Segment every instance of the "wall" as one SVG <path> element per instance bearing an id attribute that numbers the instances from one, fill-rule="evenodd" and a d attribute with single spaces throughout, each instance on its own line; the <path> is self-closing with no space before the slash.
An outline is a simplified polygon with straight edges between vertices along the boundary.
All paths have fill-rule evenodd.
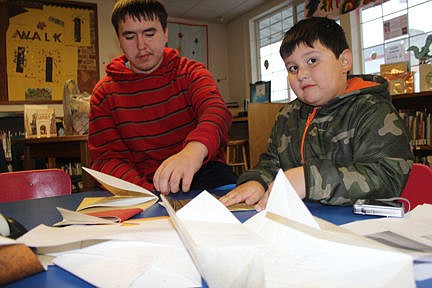
<path id="1" fill-rule="evenodd" d="M 217 82 L 218 87 L 225 101 L 228 102 L 232 101 L 229 93 L 228 66 L 229 66 L 228 59 L 227 27 L 226 25 L 205 22 L 179 18 L 169 17 L 168 21 L 180 22 L 192 24 L 201 24 L 208 25 L 208 68 L 211 73 Z"/>
<path id="2" fill-rule="evenodd" d="M 121 50 L 118 44 L 117 37 L 114 29 L 111 23 L 111 13 L 114 6 L 116 0 L 78 0 L 77 2 L 97 3 L 98 22 L 98 26 L 99 64 L 100 77 L 103 77 L 105 74 L 105 66 L 109 63 L 112 58 L 117 56 L 121 54 Z"/>
<path id="3" fill-rule="evenodd" d="M 256 61 L 251 59 L 256 59 L 255 51 L 251 51 L 251 47 L 254 47 L 254 39 L 250 37 L 254 29 L 252 20 L 259 18 L 262 15 L 273 9 L 277 9 L 286 4 L 295 1 L 279 0 L 266 1 L 266 3 L 233 21 L 227 25 L 228 58 L 229 70 L 228 76 L 230 97 L 231 101 L 236 101 L 242 104 L 245 98 L 249 98 L 250 91 L 249 87 L 249 83 L 257 81 L 257 73 L 251 63 Z M 353 35 L 351 33 L 352 27 L 358 23 L 355 19 L 355 11 L 341 16 L 341 25 L 345 30 L 348 40 L 351 44 L 354 56 L 354 66 L 352 72 L 358 74 L 361 66 L 361 56 L 359 48 L 359 40 L 361 36 L 357 34 Z"/>
<path id="4" fill-rule="evenodd" d="M 113 57 L 119 55 L 121 51 L 117 43 L 115 32 L 110 22 L 111 14 L 112 7 L 114 6 L 115 0 L 81 0 L 75 2 L 97 3 L 98 23 L 98 30 L 99 60 L 99 65 L 100 77 L 103 77 L 105 74 L 105 66 L 109 61 Z M 23 112 L 23 105 L 0 105 L 0 112 Z M 61 104 L 54 104 L 50 106 L 55 108 L 57 117 L 63 117 L 63 108 Z"/>
<path id="5" fill-rule="evenodd" d="M 226 25 L 209 23 L 177 18 L 169 18 L 169 20 L 181 22 L 208 25 L 208 39 L 209 69 L 216 80 L 220 79 L 217 83 L 223 97 L 226 102 L 237 102 L 241 105 L 245 98 L 249 98 L 249 83 L 256 80 L 251 64 L 251 38 L 250 23 L 252 19 L 257 18 L 268 10 L 277 8 L 290 1 L 282 0 L 266 1 L 266 3 Z M 79 0 L 79 2 L 97 3 L 98 18 L 99 52 L 100 77 L 105 76 L 105 67 L 112 58 L 122 53 L 118 43 L 116 35 L 110 21 L 111 16 L 111 12 L 116 0 Z M 20 108 L 8 107 L 7 111 L 20 110 Z M 349 35 L 352 41 L 359 35 Z M 342 25 L 344 26 L 347 20 L 343 18 Z M 4 108 L 0 104 L 0 113 Z M 349 28 L 344 27 L 344 29 L 349 33 Z"/>
<path id="6" fill-rule="evenodd" d="M 227 25 L 228 48 L 228 52 L 229 72 L 228 76 L 229 82 L 229 89 L 232 101 L 240 102 L 241 105 L 245 99 L 250 97 L 249 84 L 257 80 L 252 75 L 257 72 L 252 70 L 251 61 L 251 54 L 251 47 L 255 47 L 250 43 L 252 42 L 250 30 L 251 20 L 257 18 L 261 15 L 269 10 L 278 8 L 289 1 L 283 0 L 275 0 L 271 1 L 266 1 L 266 3 L 233 21 Z"/>
<path id="7" fill-rule="evenodd" d="M 229 92 L 228 67 L 228 47 L 226 34 L 227 29 L 227 25 L 216 24 L 196 21 L 178 18 L 170 18 L 167 20 L 172 21 L 196 24 L 204 24 L 208 25 L 208 50 L 209 60 L 208 67 L 214 78 L 219 80 L 217 83 L 220 91 L 226 102 L 232 101 Z M 98 3 L 99 54 L 100 72 L 100 77 L 105 76 L 105 67 L 113 57 L 115 57 L 122 53 L 122 52 L 118 44 L 117 37 L 111 23 L 111 12 L 116 0 L 80 0 L 79 2 Z"/>

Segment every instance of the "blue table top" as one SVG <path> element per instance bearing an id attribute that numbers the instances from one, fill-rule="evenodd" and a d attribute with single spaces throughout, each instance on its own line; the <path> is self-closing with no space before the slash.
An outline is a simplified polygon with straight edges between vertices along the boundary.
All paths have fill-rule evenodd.
<path id="1" fill-rule="evenodd" d="M 5 203 L 0 203 L 0 213 L 13 218 L 19 222 L 29 230 L 40 224 L 52 225 L 62 219 L 56 208 L 61 207 L 66 209 L 75 210 L 84 197 L 106 196 L 111 194 L 109 192 L 101 190 L 77 193 L 71 195 Z M 57 266 L 50 266 L 46 272 L 39 273 L 4 286 L 5 287 L 93 287 L 93 286 Z M 352 213 L 352 207 L 329 206 L 310 202 L 304 202 L 313 215 L 337 225 L 348 223 L 354 221 L 375 218 L 378 216 L 372 216 L 360 215 Z M 166 209 L 159 205 L 154 205 L 134 217 L 140 218 L 144 217 L 167 216 Z M 254 215 L 256 211 L 240 211 L 233 214 L 242 222 Z M 180 199 L 191 198 L 198 194 L 201 191 L 191 192 L 185 193 L 180 193 L 174 196 Z M 432 287 L 432 279 L 428 280 L 416 282 L 417 287 Z M 224 189 L 219 189 L 208 192 L 221 195 L 228 191 Z M 225 187 L 229 190 L 230 187 Z"/>

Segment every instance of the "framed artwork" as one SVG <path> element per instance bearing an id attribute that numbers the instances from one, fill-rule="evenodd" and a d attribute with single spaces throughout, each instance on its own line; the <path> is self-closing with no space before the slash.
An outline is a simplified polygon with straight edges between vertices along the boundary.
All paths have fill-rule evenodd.
<path id="1" fill-rule="evenodd" d="M 250 84 L 250 102 L 253 103 L 260 103 L 271 102 L 271 81 L 259 81 L 254 83 Z"/>
<path id="2" fill-rule="evenodd" d="M 1 10 L 6 9 L 6 19 L 0 19 L 0 39 L 4 39 L 4 50 L 0 49 L 0 54 L 5 60 L 5 65 L 0 65 L 0 75 L 7 75 L 5 84 L 0 80 L 0 96 L 0 100 L 11 101 L 46 102 L 62 100 L 64 82 L 70 79 L 76 80 L 81 90 L 91 92 L 99 77 L 99 63 L 97 17 L 97 4 L 50 0 L 24 0 L 22 1 L 0 1 Z M 4 26 L 4 21 L 8 24 Z"/>

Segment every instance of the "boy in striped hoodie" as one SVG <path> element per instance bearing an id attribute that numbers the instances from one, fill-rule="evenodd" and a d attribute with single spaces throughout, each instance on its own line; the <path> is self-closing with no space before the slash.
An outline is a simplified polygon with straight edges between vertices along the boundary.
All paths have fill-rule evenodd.
<path id="1" fill-rule="evenodd" d="M 207 189 L 226 184 L 235 183 L 236 177 L 231 168 L 225 164 L 222 150 L 228 139 L 228 131 L 233 117 L 225 104 L 214 80 L 203 64 L 179 56 L 178 51 L 165 47 L 168 40 L 167 12 L 161 4 L 154 0 L 122 0 L 116 2 L 111 19 L 124 54 L 112 60 L 106 67 L 106 76 L 99 81 L 92 92 L 88 143 L 92 168 L 136 184 L 150 190 L 154 189 L 164 194 L 195 189 Z"/>

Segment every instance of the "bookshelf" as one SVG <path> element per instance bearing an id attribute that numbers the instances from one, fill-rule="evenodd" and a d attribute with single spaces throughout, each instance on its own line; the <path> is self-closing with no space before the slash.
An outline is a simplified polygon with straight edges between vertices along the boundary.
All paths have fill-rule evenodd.
<path id="1" fill-rule="evenodd" d="M 392 95 L 392 100 L 393 104 L 401 113 L 403 116 L 403 113 L 408 114 L 413 114 L 415 118 L 415 113 L 419 114 L 423 113 L 425 117 L 432 112 L 432 91 L 424 91 L 422 92 L 404 94 Z M 431 127 L 425 124 L 424 129 L 429 132 L 425 132 L 427 140 L 423 143 L 417 143 L 413 140 L 413 150 L 416 157 L 416 162 L 421 162 L 427 164 L 432 164 L 432 162 L 427 160 L 427 158 L 432 158 L 432 150 Z M 406 124 L 410 128 L 410 132 L 413 139 L 417 133 L 416 133 L 418 125 L 418 119 L 416 124 L 413 129 L 410 125 Z"/>
<path id="2" fill-rule="evenodd" d="M 68 163 L 72 159 L 79 159 L 78 161 L 74 161 L 82 166 L 89 167 L 89 154 L 87 144 L 87 135 L 68 135 L 64 136 L 60 136 L 43 138 L 23 139 L 16 140 L 16 143 L 21 143 L 24 147 L 24 169 L 34 169 L 34 158 L 47 158 L 47 168 L 62 168 L 57 166 L 61 159 L 66 159 Z M 83 187 L 82 191 L 87 191 L 93 188 L 95 184 L 92 177 L 85 172 L 82 172 Z M 69 173 L 71 173 L 67 170 L 75 170 L 71 168 L 72 169 L 64 169 Z M 76 175 L 71 175 L 73 181 Z"/>

